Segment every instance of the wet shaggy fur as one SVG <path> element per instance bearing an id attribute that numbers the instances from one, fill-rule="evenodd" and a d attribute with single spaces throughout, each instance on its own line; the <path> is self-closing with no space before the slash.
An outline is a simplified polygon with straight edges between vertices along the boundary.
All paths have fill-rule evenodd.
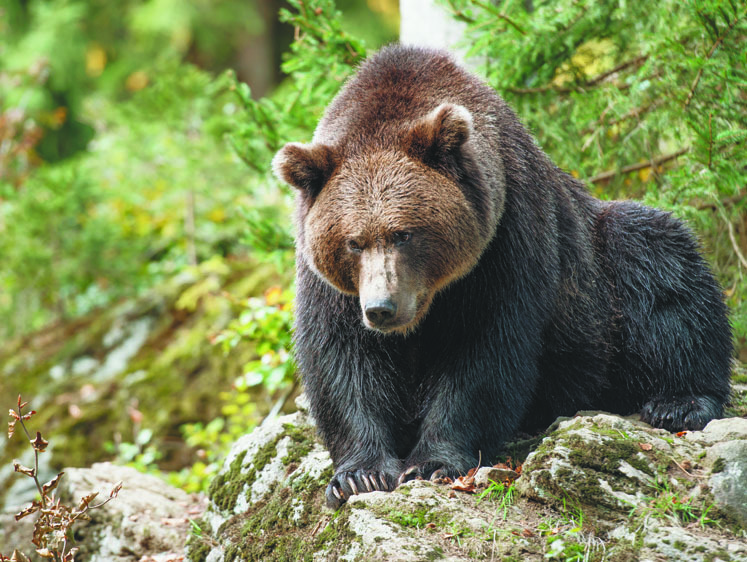
<path id="1" fill-rule="evenodd" d="M 391 46 L 370 58 L 330 105 L 310 145 L 288 144 L 273 161 L 278 176 L 297 188 L 297 254 L 296 357 L 319 429 L 337 468 L 327 491 L 329 506 L 336 507 L 352 494 L 391 488 L 409 478 L 464 474 L 479 463 L 491 465 L 503 442 L 519 429 L 533 430 L 582 409 L 600 409 L 623 414 L 640 412 L 644 421 L 670 430 L 697 429 L 721 413 L 729 392 L 731 333 L 721 292 L 687 227 L 669 214 L 628 201 L 602 202 L 592 197 L 580 182 L 555 167 L 500 97 L 441 51 Z"/>

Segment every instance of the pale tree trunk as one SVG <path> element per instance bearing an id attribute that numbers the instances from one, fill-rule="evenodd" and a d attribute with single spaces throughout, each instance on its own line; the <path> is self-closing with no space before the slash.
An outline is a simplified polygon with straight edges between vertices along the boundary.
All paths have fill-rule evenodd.
<path id="1" fill-rule="evenodd" d="M 443 4 L 434 0 L 400 0 L 400 43 L 408 45 L 414 45 L 447 49 L 463 61 L 466 49 L 463 42 L 466 24 L 453 18 L 448 8 Z"/>

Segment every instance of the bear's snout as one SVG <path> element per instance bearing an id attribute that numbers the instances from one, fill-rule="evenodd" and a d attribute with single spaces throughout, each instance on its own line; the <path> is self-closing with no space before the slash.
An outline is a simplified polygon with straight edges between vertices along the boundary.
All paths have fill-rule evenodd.
<path id="1" fill-rule="evenodd" d="M 377 299 L 366 302 L 363 307 L 366 317 L 373 327 L 379 328 L 387 326 L 396 316 L 397 310 L 397 305 L 390 299 Z"/>

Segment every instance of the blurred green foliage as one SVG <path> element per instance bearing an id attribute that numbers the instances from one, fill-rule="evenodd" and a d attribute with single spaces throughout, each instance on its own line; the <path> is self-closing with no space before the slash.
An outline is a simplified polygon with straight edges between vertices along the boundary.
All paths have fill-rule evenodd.
<path id="1" fill-rule="evenodd" d="M 229 62 L 225 49 L 234 46 L 236 37 L 257 32 L 252 4 L 235 0 L 219 2 L 128 1 L 114 4 L 78 0 L 32 1 L 0 0 L 0 213 L 0 260 L 0 319 L 0 337 L 31 331 L 54 319 L 73 317 L 125 295 L 132 295 L 185 264 L 233 251 L 241 232 L 241 218 L 236 206 L 251 196 L 251 186 L 242 165 L 223 140 L 238 109 L 227 78 L 219 79 L 182 61 L 192 53 L 201 53 L 218 65 Z"/>

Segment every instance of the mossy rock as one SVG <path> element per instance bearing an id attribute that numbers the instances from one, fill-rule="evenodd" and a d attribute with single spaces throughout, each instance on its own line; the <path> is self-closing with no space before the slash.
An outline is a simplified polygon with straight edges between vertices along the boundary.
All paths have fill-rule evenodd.
<path id="1" fill-rule="evenodd" d="M 300 412 L 267 423 L 236 443 L 210 489 L 210 504 L 203 518 L 204 538 L 191 540 L 187 558 L 192 561 L 307 560 L 459 560 L 490 559 L 532 561 L 573 558 L 581 553 L 589 559 L 639 560 L 644 552 L 651 560 L 675 547 L 648 535 L 677 524 L 679 542 L 685 553 L 705 554 L 696 550 L 699 541 L 708 545 L 706 553 L 728 547 L 741 556 L 739 530 L 711 524 L 704 515 L 717 517 L 717 508 L 704 512 L 703 526 L 693 526 L 678 517 L 655 483 L 663 482 L 683 500 L 697 493 L 698 506 L 714 500 L 700 485 L 701 475 L 711 474 L 708 454 L 698 457 L 705 446 L 694 439 L 672 435 L 631 420 L 605 414 L 582 416 L 559 423 L 524 464 L 521 478 L 501 493 L 481 495 L 456 491 L 451 486 L 422 481 L 407 482 L 392 492 L 375 492 L 356 495 L 334 512 L 325 506 L 325 488 L 334 471 L 328 454 L 316 439 L 313 425 L 306 413 Z M 697 486 L 678 465 L 689 468 Z M 655 504 L 655 499 L 664 507 L 638 510 Z M 734 430 L 724 428 L 724 435 L 732 436 Z"/>

